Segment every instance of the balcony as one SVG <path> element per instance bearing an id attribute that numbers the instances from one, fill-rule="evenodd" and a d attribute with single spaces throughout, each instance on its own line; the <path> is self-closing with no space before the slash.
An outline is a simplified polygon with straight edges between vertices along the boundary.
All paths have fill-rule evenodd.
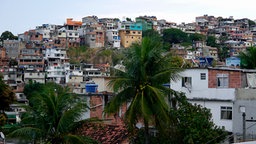
<path id="1" fill-rule="evenodd" d="M 44 65 L 44 62 L 19 62 L 19 65 Z"/>
<path id="2" fill-rule="evenodd" d="M 51 73 L 47 74 L 47 76 L 48 78 L 53 77 L 66 77 L 65 72 L 64 74 L 62 73 L 63 74 L 54 73 Z"/>

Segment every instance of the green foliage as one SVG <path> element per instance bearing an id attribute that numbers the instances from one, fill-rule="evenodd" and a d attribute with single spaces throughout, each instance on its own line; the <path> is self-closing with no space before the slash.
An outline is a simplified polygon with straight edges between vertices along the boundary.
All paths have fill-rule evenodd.
<path id="1" fill-rule="evenodd" d="M 97 55 L 100 56 L 104 56 L 108 57 L 112 56 L 112 50 L 108 49 L 107 49 L 100 51 L 101 52 Z"/>
<path id="2" fill-rule="evenodd" d="M 33 90 L 33 95 L 30 95 L 29 99 L 30 105 L 26 107 L 26 113 L 22 116 L 22 120 L 18 128 L 12 132 L 9 136 L 17 137 L 21 137 L 33 141 L 31 140 L 41 141 L 41 142 L 54 144 L 61 143 L 86 143 L 86 138 L 81 136 L 75 135 L 71 133 L 74 129 L 76 129 L 75 125 L 81 118 L 82 114 L 86 111 L 87 107 L 85 101 L 81 100 L 75 95 L 69 93 L 67 88 L 64 88 L 59 85 L 52 83 L 48 83 L 39 90 L 37 94 L 37 90 Z M 28 88 L 34 88 L 38 85 L 36 84 L 29 84 L 32 85 Z"/>
<path id="3" fill-rule="evenodd" d="M 132 21 L 130 17 L 129 19 L 127 16 L 126 21 Z"/>
<path id="4" fill-rule="evenodd" d="M 225 46 L 221 47 L 218 47 L 218 57 L 220 61 L 224 62 L 227 57 L 229 57 L 229 48 Z"/>
<path id="5" fill-rule="evenodd" d="M 188 102 L 184 94 L 182 93 L 176 93 L 172 100 L 173 106 L 177 105 L 177 108 L 171 109 L 169 115 L 172 120 L 171 126 L 166 125 L 164 132 L 156 132 L 156 136 L 150 136 L 150 143 L 171 144 L 203 144 L 207 143 L 210 144 L 214 144 L 219 143 L 225 139 L 227 135 L 227 132 L 220 128 L 215 125 L 212 120 L 212 116 L 209 109 L 207 109 L 199 105 L 194 105 Z M 143 134 L 144 129 L 138 130 L 136 138 L 132 140 L 137 144 L 143 144 L 144 135 Z"/>
<path id="6" fill-rule="evenodd" d="M 162 43 L 163 45 L 162 44 L 163 50 L 168 51 L 170 50 L 171 44 L 167 42 L 164 42 L 163 37 L 156 31 L 152 29 L 144 31 L 143 30 L 142 37 L 151 37 L 149 38 L 156 40 L 154 41 L 158 41 Z"/>
<path id="7" fill-rule="evenodd" d="M 3 126 L 6 124 L 7 120 L 7 115 L 4 113 L 0 113 L 0 129 L 2 125 Z"/>
<path id="8" fill-rule="evenodd" d="M 173 67 L 182 68 L 191 68 L 192 67 L 192 63 L 187 60 L 186 60 L 179 56 L 173 56 L 173 60 L 172 58 L 170 66 L 171 64 Z"/>
<path id="9" fill-rule="evenodd" d="M 185 100 L 181 100 L 178 105 L 178 109 L 172 112 L 177 116 L 177 118 L 179 122 L 177 126 L 178 132 L 182 141 L 182 143 L 187 144 L 192 144 L 211 143 L 219 143 L 225 139 L 227 135 L 227 132 L 220 128 L 215 125 L 212 120 L 212 116 L 210 110 L 201 106 L 202 105 L 196 105 L 198 104 L 193 105 Z"/>
<path id="10" fill-rule="evenodd" d="M 45 84 L 33 82 L 31 81 L 30 80 L 28 85 L 27 83 L 24 88 L 24 95 L 26 95 L 27 99 L 30 99 L 32 96 L 40 94 L 44 92 L 45 87 L 47 87 Z"/>
<path id="11" fill-rule="evenodd" d="M 205 41 L 206 37 L 204 35 L 196 33 L 194 34 L 188 34 L 179 29 L 172 28 L 170 29 L 165 29 L 163 32 L 163 38 L 164 42 L 171 44 L 173 44 L 182 43 L 182 44 L 187 46 L 192 45 L 193 41 Z"/>
<path id="12" fill-rule="evenodd" d="M 81 62 L 82 61 L 88 61 L 92 56 L 92 51 L 85 46 L 82 46 L 78 47 L 72 47 L 68 49 L 67 54 L 70 58 L 70 62 L 73 63 L 77 64 Z"/>
<path id="13" fill-rule="evenodd" d="M 184 42 L 180 44 L 181 46 L 188 47 L 192 45 L 193 44 L 188 42 Z"/>
<path id="14" fill-rule="evenodd" d="M 10 88 L 7 84 L 6 85 L 2 79 L 2 77 L 0 74 L 0 113 L 4 111 L 5 110 L 9 109 L 10 104 L 12 104 L 15 100 L 15 93 L 12 91 L 11 86 Z"/>
<path id="15" fill-rule="evenodd" d="M 148 137 L 148 123 L 155 125 L 159 129 L 164 129 L 166 123 L 168 123 L 169 119 L 168 115 L 169 107 L 165 100 L 166 96 L 170 93 L 170 90 L 162 85 L 166 83 L 169 83 L 170 79 L 176 80 L 181 69 L 175 68 L 171 65 L 172 56 L 168 54 L 163 54 L 163 46 L 161 42 L 153 38 L 145 37 L 142 40 L 141 44 L 136 43 L 129 48 L 126 54 L 127 59 L 125 59 L 123 63 L 125 67 L 125 71 L 114 69 L 115 73 L 114 74 L 115 78 L 109 82 L 109 84 L 117 94 L 112 98 L 110 102 L 106 107 L 105 111 L 108 113 L 113 113 L 117 112 L 122 105 L 130 101 L 130 105 L 126 113 L 124 118 L 127 125 L 131 133 L 134 131 L 136 123 L 140 120 L 142 120 L 145 126 L 145 130 L 146 140 Z"/>
<path id="16" fill-rule="evenodd" d="M 157 37 L 161 39 L 161 38 L 160 34 L 156 31 L 152 29 L 147 30 L 143 31 L 142 36 L 143 37 Z"/>
<path id="17" fill-rule="evenodd" d="M 209 46 L 214 47 L 218 47 L 218 44 L 216 42 L 216 38 L 213 36 L 208 36 L 206 41 L 206 45 Z"/>
<path id="18" fill-rule="evenodd" d="M 251 69 L 255 69 L 256 67 L 256 47 L 252 47 L 248 48 L 245 52 L 241 52 L 239 56 L 241 61 L 241 68 Z"/>
<path id="19" fill-rule="evenodd" d="M 172 28 L 170 29 L 165 29 L 163 32 L 163 38 L 164 42 L 166 42 L 170 44 L 175 44 L 184 42 L 188 42 L 188 35 L 184 32 L 178 29 Z"/>
<path id="20" fill-rule="evenodd" d="M 18 37 L 13 35 L 10 31 L 6 31 L 2 33 L 0 37 L 0 41 L 4 42 L 2 41 L 7 40 L 9 39 L 10 40 L 17 40 L 18 38 Z"/>
<path id="21" fill-rule="evenodd" d="M 248 23 L 249 21 L 249 27 L 256 25 L 255 24 L 255 22 L 249 19 Z"/>
<path id="22" fill-rule="evenodd" d="M 126 49 L 121 49 L 119 50 L 114 50 L 112 54 L 112 65 L 114 66 L 121 63 L 121 61 L 122 61 L 128 57 L 125 57 L 124 51 L 128 50 Z"/>
<path id="23" fill-rule="evenodd" d="M 189 34 L 189 41 L 205 41 L 206 37 L 204 35 L 196 33 L 192 34 Z"/>

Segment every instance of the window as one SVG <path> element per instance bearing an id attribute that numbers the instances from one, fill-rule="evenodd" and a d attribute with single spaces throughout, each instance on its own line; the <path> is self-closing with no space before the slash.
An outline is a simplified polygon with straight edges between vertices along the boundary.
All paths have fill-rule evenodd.
<path id="1" fill-rule="evenodd" d="M 182 77 L 182 87 L 191 88 L 192 84 L 192 78 L 190 77 Z"/>
<path id="2" fill-rule="evenodd" d="M 200 73 L 200 76 L 201 80 L 206 80 L 206 73 Z"/>
<path id="3" fill-rule="evenodd" d="M 221 106 L 221 119 L 232 120 L 232 107 Z"/>
<path id="4" fill-rule="evenodd" d="M 228 86 L 228 74 L 217 74 L 217 87 L 223 88 L 227 88 Z"/>

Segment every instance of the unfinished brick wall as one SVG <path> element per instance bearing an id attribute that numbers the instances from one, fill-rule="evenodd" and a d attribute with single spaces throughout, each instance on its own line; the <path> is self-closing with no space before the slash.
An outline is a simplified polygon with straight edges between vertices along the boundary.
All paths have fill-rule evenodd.
<path id="1" fill-rule="evenodd" d="M 116 114 L 106 115 L 108 114 L 103 114 L 104 110 L 104 107 L 102 106 L 106 105 L 104 103 L 103 96 L 101 95 L 90 96 L 90 108 L 91 106 L 90 113 L 90 117 L 93 118 L 97 118 L 102 119 L 106 121 L 110 124 L 114 124 L 121 125 L 123 124 L 123 119 L 122 121 L 125 111 L 126 113 L 127 108 L 126 105 L 123 105 L 121 108 L 121 112 L 119 113 L 118 111 Z M 119 115 L 120 114 L 122 115 Z"/>
<path id="2" fill-rule="evenodd" d="M 209 79 L 208 86 L 210 88 L 217 88 L 217 74 L 228 74 L 229 86 L 228 88 L 241 88 L 242 86 L 242 75 L 240 71 L 224 70 L 215 70 L 209 69 L 208 75 Z"/>

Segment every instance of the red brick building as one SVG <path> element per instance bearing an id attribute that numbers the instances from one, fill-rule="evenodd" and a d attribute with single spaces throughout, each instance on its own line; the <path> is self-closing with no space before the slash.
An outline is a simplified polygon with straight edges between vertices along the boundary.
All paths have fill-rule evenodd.
<path id="1" fill-rule="evenodd" d="M 226 69 L 213 68 L 209 68 L 209 72 L 208 74 L 209 78 L 208 87 L 211 88 L 223 87 L 224 88 L 240 88 L 245 86 L 246 78 L 246 73 L 241 69 L 232 69 L 224 68 Z M 223 82 L 223 86 L 222 84 Z"/>
<path id="2" fill-rule="evenodd" d="M 7 66 L 8 66 L 9 60 L 9 59 L 6 55 L 6 49 L 2 47 L 0 47 L 0 67 Z"/>

